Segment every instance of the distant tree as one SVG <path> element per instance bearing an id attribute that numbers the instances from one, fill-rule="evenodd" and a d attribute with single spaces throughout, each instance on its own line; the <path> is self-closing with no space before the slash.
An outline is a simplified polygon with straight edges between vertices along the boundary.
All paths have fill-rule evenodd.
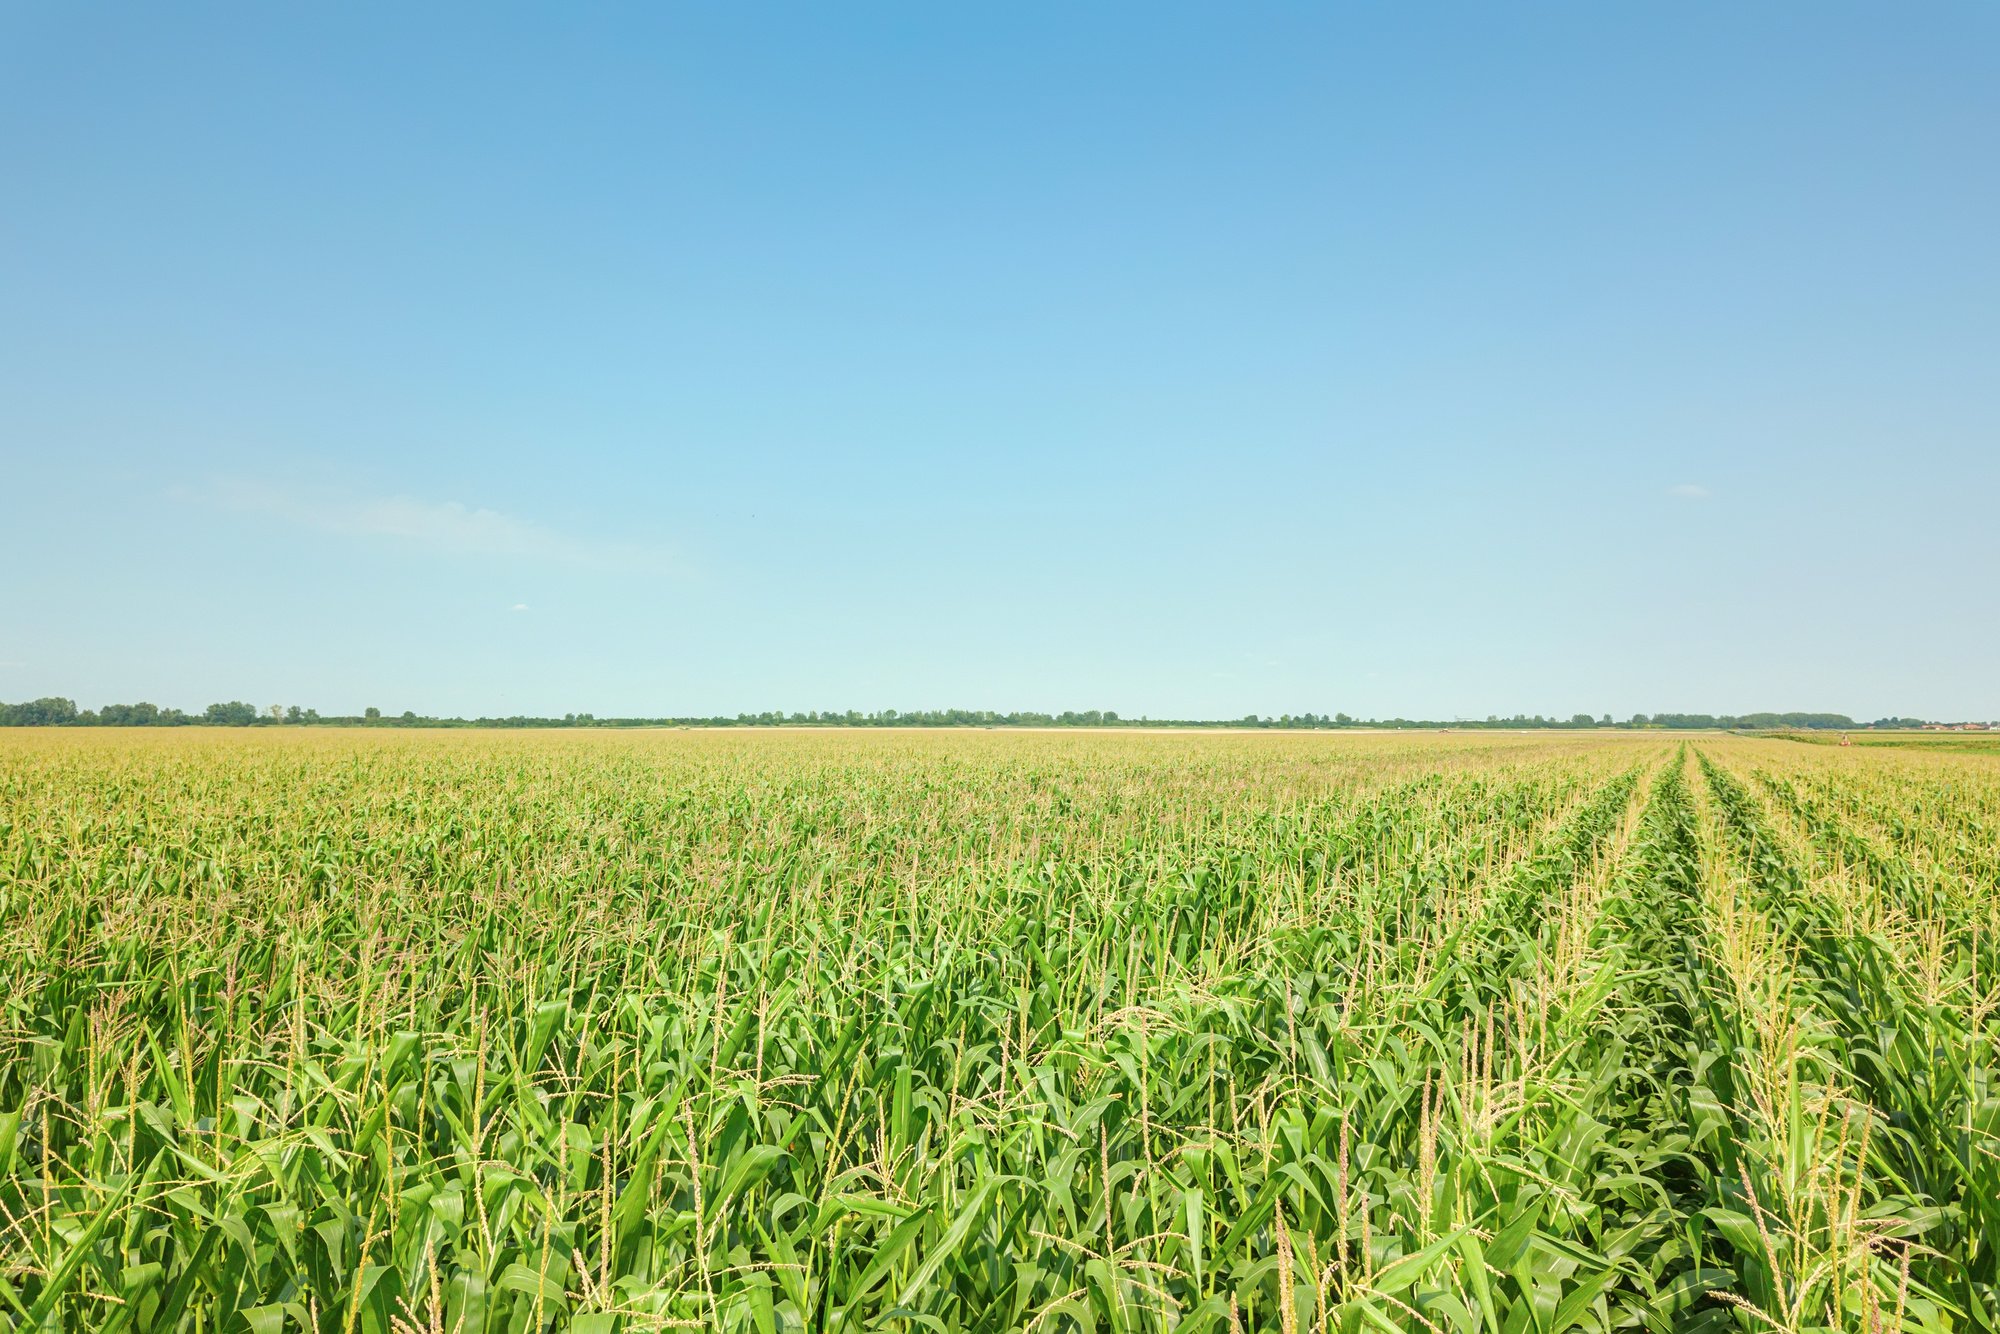
<path id="1" fill-rule="evenodd" d="M 258 715 L 255 707 L 241 701 L 231 701 L 226 703 L 213 703 L 205 710 L 204 721 L 212 725 L 237 726 L 248 726 L 256 722 Z"/>
<path id="2" fill-rule="evenodd" d="M 1576 713 L 1570 721 L 1573 727 L 1587 728 L 1593 726 L 1593 717 L 1586 713 Z"/>
<path id="3" fill-rule="evenodd" d="M 267 709 L 268 715 L 273 723 L 281 723 L 285 721 L 285 715 L 284 706 L 277 704 L 270 704 Z"/>
<path id="4" fill-rule="evenodd" d="M 368 720 L 379 720 L 382 716 L 379 708 L 372 706 L 368 706 L 364 711 L 364 717 Z"/>
<path id="5" fill-rule="evenodd" d="M 52 726 L 73 724 L 78 719 L 78 710 L 73 700 L 59 697 L 46 697 L 16 705 L 0 705 L 0 724 L 15 726 Z"/>

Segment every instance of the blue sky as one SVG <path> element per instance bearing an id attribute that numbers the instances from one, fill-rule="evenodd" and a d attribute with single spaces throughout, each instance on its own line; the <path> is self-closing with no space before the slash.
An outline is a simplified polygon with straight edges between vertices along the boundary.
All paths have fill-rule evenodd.
<path id="1" fill-rule="evenodd" d="M 0 699 L 301 702 L 328 711 L 691 713 L 854 707 L 1110 708 L 1159 716 L 1344 710 L 1357 715 L 1800 708 L 2000 716 L 2000 79 L 2000 9 L 1990 5 L 944 5 L 682 6 L 10 6 L 0 13 L 0 690 Z"/>

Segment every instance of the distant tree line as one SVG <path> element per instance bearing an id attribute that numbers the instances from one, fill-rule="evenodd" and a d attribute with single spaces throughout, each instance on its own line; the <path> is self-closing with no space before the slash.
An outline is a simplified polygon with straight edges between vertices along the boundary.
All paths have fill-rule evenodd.
<path id="1" fill-rule="evenodd" d="M 258 707 L 242 701 L 214 703 L 198 714 L 144 702 L 80 710 L 72 699 L 48 697 L 18 704 L 0 704 L 0 726 L 256 726 L 530 728 L 733 727 L 1003 727 L 1052 728 L 1148 727 L 1295 730 L 1333 730 L 1351 728 L 1494 730 L 1614 728 L 1622 730 L 1734 730 L 1912 728 L 1926 725 L 1917 718 L 1888 717 L 1864 725 L 1841 713 L 1801 712 L 1718 715 L 1676 713 L 1636 714 L 1625 720 L 1579 713 L 1563 718 L 1538 715 L 1490 716 L 1482 720 L 1357 719 L 1345 713 L 1266 716 L 1251 714 L 1231 719 L 1166 719 L 1125 717 L 1112 710 L 1001 712 L 965 709 L 740 713 L 736 715 L 596 718 L 593 714 L 461 718 L 421 716 L 409 711 L 389 717 L 373 706 L 360 715 L 327 715 L 296 705 Z"/>
<path id="2" fill-rule="evenodd" d="M 299 706 L 270 705 L 263 709 L 242 701 L 211 703 L 199 714 L 145 702 L 133 704 L 108 704 L 97 710 L 79 710 L 73 699 L 46 697 L 18 704 L 0 703 L 0 726 L 172 726 L 379 725 L 479 725 L 461 719 L 420 719 L 411 711 L 386 720 L 375 707 L 358 716 L 323 716 L 316 710 Z M 548 725 L 564 725 L 559 719 Z"/>
<path id="3" fill-rule="evenodd" d="M 1678 729 L 1768 730 L 1781 729 L 1855 729 L 1861 725 L 1845 715 L 1832 713 L 1789 712 L 1715 716 L 1703 714 L 1655 714 L 1649 719 L 1644 715 L 1634 715 L 1633 726 Z"/>

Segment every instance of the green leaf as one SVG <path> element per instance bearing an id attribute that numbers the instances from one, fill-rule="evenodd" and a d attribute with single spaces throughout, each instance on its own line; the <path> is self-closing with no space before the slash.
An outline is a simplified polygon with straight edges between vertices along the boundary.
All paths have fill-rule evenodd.
<path id="1" fill-rule="evenodd" d="M 1419 1250 L 1392 1263 L 1377 1274 L 1369 1285 L 1371 1290 L 1386 1295 L 1393 1295 L 1409 1287 L 1442 1256 L 1469 1234 L 1469 1228 L 1460 1228 Z"/>
<path id="2" fill-rule="evenodd" d="M 850 1301 L 868 1293 L 880 1282 L 918 1235 L 928 1217 L 931 1207 L 925 1204 L 892 1231 L 884 1241 L 847 1295 Z"/>
<path id="3" fill-rule="evenodd" d="M 987 1202 L 1003 1182 L 1016 1179 L 996 1177 L 983 1181 L 968 1199 L 938 1244 L 933 1247 L 916 1273 L 906 1286 L 896 1305 L 907 1306 L 918 1292 L 957 1249 L 976 1223 Z"/>

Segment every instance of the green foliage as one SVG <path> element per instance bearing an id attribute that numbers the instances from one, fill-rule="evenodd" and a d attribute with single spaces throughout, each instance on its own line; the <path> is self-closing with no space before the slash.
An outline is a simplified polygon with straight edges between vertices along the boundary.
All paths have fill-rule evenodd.
<path id="1" fill-rule="evenodd" d="M 1993 1329 L 1999 1113 L 1991 1083 L 1998 783 L 1970 757 L 1943 776 L 1888 755 L 1707 738 L 1696 756 L 1655 735 L 1308 738 L 961 734 L 429 734 L 376 730 L 0 737 L 0 1329 L 158 1331 L 903 1330 L 1441 1330 L 1488 1333 Z"/>

